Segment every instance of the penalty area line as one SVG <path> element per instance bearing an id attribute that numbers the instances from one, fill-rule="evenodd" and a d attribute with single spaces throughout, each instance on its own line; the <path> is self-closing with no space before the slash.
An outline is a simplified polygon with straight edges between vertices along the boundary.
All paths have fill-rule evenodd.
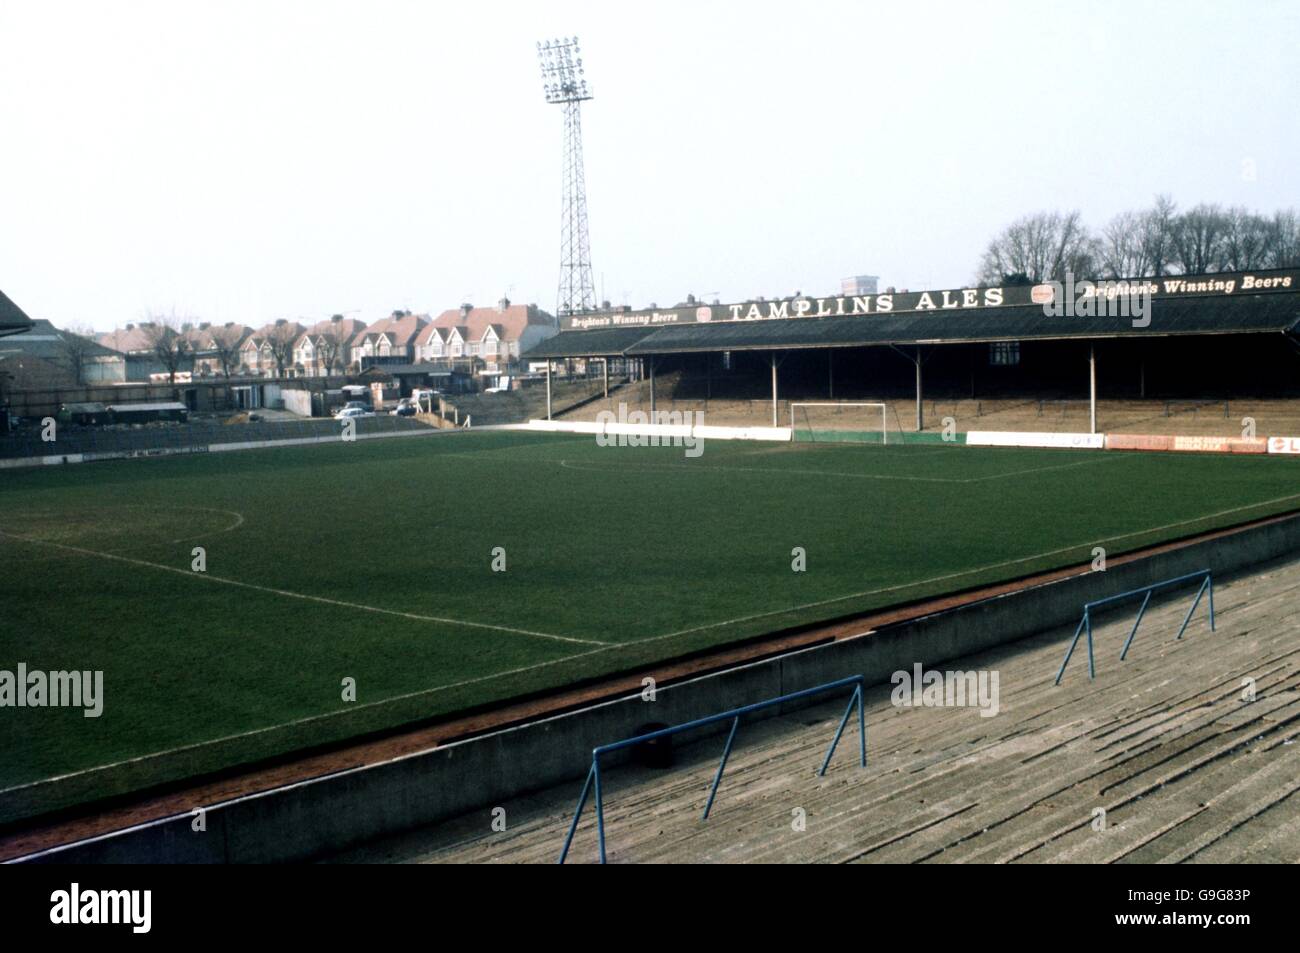
<path id="1" fill-rule="evenodd" d="M 138 566 L 160 570 L 183 576 L 284 597 L 355 610 L 393 616 L 412 620 L 503 632 L 574 644 L 603 646 L 611 643 L 487 623 L 427 615 L 379 607 L 285 590 L 188 570 L 127 556 L 25 537 L 0 530 L 0 536 L 34 545 L 44 546 L 84 556 L 92 556 Z"/>

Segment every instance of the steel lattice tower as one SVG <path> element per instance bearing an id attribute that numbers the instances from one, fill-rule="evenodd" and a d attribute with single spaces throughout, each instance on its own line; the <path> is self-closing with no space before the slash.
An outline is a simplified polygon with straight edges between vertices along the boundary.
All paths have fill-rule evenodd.
<path id="1" fill-rule="evenodd" d="M 563 105 L 565 121 L 561 222 L 561 256 L 557 314 L 564 315 L 596 309 L 596 298 L 591 261 L 581 131 L 581 102 L 594 98 L 585 80 L 577 37 L 538 43 L 546 102 Z"/>

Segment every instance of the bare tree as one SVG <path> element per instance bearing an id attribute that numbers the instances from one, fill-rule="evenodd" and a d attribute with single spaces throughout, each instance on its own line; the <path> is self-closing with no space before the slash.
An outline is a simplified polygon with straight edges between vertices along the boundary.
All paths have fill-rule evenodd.
<path id="1" fill-rule="evenodd" d="M 1078 211 L 1039 213 L 1021 218 L 1010 225 L 989 244 L 982 259 L 978 279 L 981 284 L 1000 284 L 1007 276 L 1022 275 L 1032 282 L 1063 280 L 1068 272 L 1080 277 L 1091 273 L 1101 252 L 1100 244 L 1087 230 Z"/>
<path id="2" fill-rule="evenodd" d="M 1276 212 L 1268 224 L 1264 253 L 1264 263 L 1266 267 L 1277 268 L 1285 268 L 1300 267 L 1300 219 L 1294 209 L 1287 209 Z"/>
<path id="3" fill-rule="evenodd" d="M 146 341 L 154 357 L 165 369 L 169 376 L 169 382 L 174 386 L 176 375 L 179 370 L 191 356 L 190 342 L 181 330 L 181 322 L 174 313 L 165 315 L 150 313 L 147 321 L 143 321 L 140 326 Z"/>
<path id="4" fill-rule="evenodd" d="M 290 322 L 285 319 L 278 319 L 265 339 L 270 347 L 272 358 L 276 365 L 278 377 L 284 377 L 287 368 L 293 364 L 294 346 L 303 329 L 299 324 Z"/>
<path id="5" fill-rule="evenodd" d="M 331 318 L 330 324 L 319 336 L 316 346 L 317 361 L 324 375 L 328 375 L 331 371 L 337 369 L 341 370 L 345 364 L 345 352 L 348 341 L 343 316 L 335 313 Z"/>
<path id="6" fill-rule="evenodd" d="M 244 337 L 243 328 L 233 323 L 228 323 L 223 326 L 212 330 L 211 337 L 216 358 L 221 367 L 223 374 L 228 381 L 233 372 L 241 363 L 241 355 L 240 350 Z"/>
<path id="7" fill-rule="evenodd" d="M 1224 214 L 1222 235 L 1220 239 L 1218 269 L 1228 271 L 1242 271 L 1265 267 L 1267 248 L 1270 236 L 1270 220 L 1240 207 L 1233 207 Z"/>
<path id="8" fill-rule="evenodd" d="M 1099 265 L 1102 277 L 1111 278 L 1162 276 L 1169 271 L 1177 207 L 1167 195 L 1159 195 L 1150 209 L 1134 212 L 1123 212 L 1113 218 L 1104 229 L 1100 241 Z"/>
<path id="9" fill-rule="evenodd" d="M 1144 253 L 1150 273 L 1155 276 L 1163 276 L 1169 272 L 1173 256 L 1173 245 L 1177 207 L 1171 197 L 1165 194 L 1157 195 L 1153 207 L 1143 214 L 1140 224 L 1144 245 Z"/>
<path id="10" fill-rule="evenodd" d="M 94 331 L 88 325 L 74 324 L 62 329 L 59 335 L 59 346 L 69 366 L 77 386 L 85 383 L 85 367 L 88 357 L 97 347 L 94 337 Z"/>
<path id="11" fill-rule="evenodd" d="M 1104 228 L 1100 240 L 1100 253 L 1099 262 L 1102 278 L 1117 278 L 1146 275 L 1151 272 L 1151 264 L 1148 258 L 1148 247 L 1143 234 L 1143 223 L 1144 213 L 1132 212 L 1123 212 L 1113 218 Z"/>
<path id="12" fill-rule="evenodd" d="M 1228 219 L 1221 206 L 1203 203 L 1176 217 L 1173 233 L 1173 260 L 1183 274 L 1196 274 L 1213 272 L 1219 269 L 1223 257 L 1222 246 Z"/>

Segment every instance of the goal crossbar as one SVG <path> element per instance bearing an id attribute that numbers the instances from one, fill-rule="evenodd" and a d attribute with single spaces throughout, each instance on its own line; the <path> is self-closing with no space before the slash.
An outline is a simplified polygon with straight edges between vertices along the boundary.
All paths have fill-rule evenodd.
<path id="1" fill-rule="evenodd" d="M 822 407 L 827 408 L 878 408 L 881 412 L 881 426 L 882 444 L 888 445 L 888 404 L 881 402 L 791 402 L 790 407 L 791 430 L 793 435 L 796 429 L 796 408 Z"/>

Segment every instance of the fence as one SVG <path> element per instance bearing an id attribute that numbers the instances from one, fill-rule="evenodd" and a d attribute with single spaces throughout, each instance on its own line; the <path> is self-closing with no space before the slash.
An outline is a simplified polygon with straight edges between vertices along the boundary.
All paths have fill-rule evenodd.
<path id="1" fill-rule="evenodd" d="M 588 797 L 594 786 L 600 862 L 606 863 L 606 846 L 600 768 L 601 757 L 627 748 L 730 719 L 732 723 L 701 819 L 707 820 L 731 750 L 742 715 L 853 685 L 854 690 L 829 748 L 818 772 L 819 777 L 824 774 L 856 704 L 858 714 L 860 766 L 866 768 L 866 731 L 864 711 L 865 676 L 857 675 L 678 725 L 650 732 L 595 748 L 592 753 L 592 764 L 585 781 L 558 863 L 564 864 Z"/>
<path id="2" fill-rule="evenodd" d="M 294 439 L 316 439 L 339 437 L 342 425 L 338 420 L 319 418 L 287 421 L 267 421 L 226 425 L 218 423 L 156 424 L 125 427 L 78 427 L 60 423 L 53 441 L 42 441 L 40 428 L 0 437 L 0 458 L 88 455 L 125 456 L 201 452 L 214 445 Z M 357 436 L 384 433 L 427 431 L 429 425 L 407 418 L 388 416 L 355 418 Z"/>

